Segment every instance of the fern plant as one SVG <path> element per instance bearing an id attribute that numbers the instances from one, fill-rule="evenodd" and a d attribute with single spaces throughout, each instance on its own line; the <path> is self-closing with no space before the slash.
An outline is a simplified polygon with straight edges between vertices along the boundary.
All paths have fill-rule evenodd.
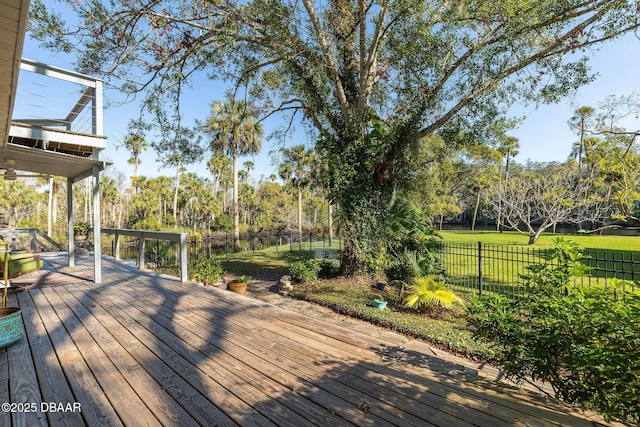
<path id="1" fill-rule="evenodd" d="M 436 306 L 449 307 L 455 303 L 463 304 L 462 299 L 455 295 L 453 291 L 447 287 L 444 281 L 440 280 L 438 276 L 429 275 L 431 276 L 422 276 L 415 279 L 415 283 L 409 288 L 409 295 L 405 298 L 404 303 L 405 307 L 418 309 L 423 306 Z"/>

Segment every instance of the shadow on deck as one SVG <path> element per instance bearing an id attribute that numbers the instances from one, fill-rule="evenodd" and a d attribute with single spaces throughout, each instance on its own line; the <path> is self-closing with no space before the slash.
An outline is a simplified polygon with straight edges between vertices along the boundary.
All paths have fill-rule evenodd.
<path id="1" fill-rule="evenodd" d="M 27 285 L 10 295 L 10 305 L 20 305 L 26 334 L 18 343 L 0 351 L 0 403 L 8 402 L 10 411 L 0 412 L 0 425 L 29 426 L 48 425 L 287 426 L 410 426 L 536 426 L 553 425 L 590 426 L 605 422 L 597 416 L 523 390 L 515 390 L 487 380 L 434 356 L 396 348 L 394 343 L 366 335 L 226 291 L 179 283 L 178 279 L 137 270 L 104 257 L 102 285 L 83 280 L 91 269 L 90 258 L 79 259 L 78 268 L 62 268 L 38 284 Z M 60 267 L 63 260 L 49 259 L 50 265 Z"/>

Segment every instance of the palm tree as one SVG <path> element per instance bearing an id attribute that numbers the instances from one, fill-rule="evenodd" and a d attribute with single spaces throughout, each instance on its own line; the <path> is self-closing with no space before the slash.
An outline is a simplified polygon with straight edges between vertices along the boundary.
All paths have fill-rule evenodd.
<path id="1" fill-rule="evenodd" d="M 298 234 L 302 235 L 302 189 L 308 185 L 311 162 L 313 154 L 311 150 L 306 149 L 304 145 L 298 145 L 282 151 L 283 161 L 279 168 L 279 175 L 287 182 L 292 184 L 297 191 L 298 201 Z"/>
<path id="2" fill-rule="evenodd" d="M 234 252 L 240 251 L 238 190 L 238 156 L 258 153 L 261 148 L 261 139 L 264 134 L 263 127 L 258 121 L 258 110 L 247 101 L 237 100 L 229 95 L 224 101 L 214 103 L 210 106 L 212 110 L 204 129 L 212 137 L 210 145 L 213 152 L 222 151 L 232 158 L 233 166 L 233 201 L 234 223 Z"/>
<path id="3" fill-rule="evenodd" d="M 137 179 L 138 175 L 138 167 L 141 162 L 140 157 L 141 153 L 147 150 L 148 144 L 142 136 L 142 135 L 134 133 L 128 136 L 124 142 L 125 148 L 131 153 L 131 157 L 128 160 L 128 164 L 134 165 L 134 175 Z"/>
<path id="4" fill-rule="evenodd" d="M 509 171 L 509 163 L 510 159 L 518 154 L 520 146 L 517 138 L 510 136 L 506 136 L 501 142 L 500 146 L 497 149 L 502 155 L 506 160 L 505 163 L 505 173 L 504 175 L 505 179 L 504 188 L 507 188 L 509 177 L 508 173 Z M 497 230 L 502 232 L 501 213 L 500 209 L 498 213 L 497 226 Z M 500 165 L 502 168 L 502 161 Z"/>
<path id="5" fill-rule="evenodd" d="M 577 156 L 578 164 L 578 176 L 581 177 L 582 167 L 582 163 L 583 153 L 586 157 L 585 135 L 588 119 L 594 114 L 595 110 L 593 107 L 587 106 L 582 106 L 576 110 L 575 114 L 569 121 L 571 127 L 577 127 L 580 135 L 579 146 L 573 148 L 571 155 L 575 157 Z"/>

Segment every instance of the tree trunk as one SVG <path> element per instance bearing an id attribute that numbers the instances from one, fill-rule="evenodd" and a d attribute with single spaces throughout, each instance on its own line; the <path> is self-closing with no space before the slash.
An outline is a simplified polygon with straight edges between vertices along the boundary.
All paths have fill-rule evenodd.
<path id="1" fill-rule="evenodd" d="M 537 235 L 535 234 L 530 234 L 529 237 L 528 245 L 532 245 L 536 243 L 537 239 Z"/>
<path id="2" fill-rule="evenodd" d="M 173 212 L 175 223 L 175 228 L 178 228 L 178 214 L 177 210 L 178 202 L 178 194 L 180 182 L 180 164 L 178 163 L 176 167 L 176 177 L 175 188 L 173 204 Z"/>
<path id="3" fill-rule="evenodd" d="M 475 225 L 480 202 L 481 190 L 479 189 L 477 193 L 476 202 L 473 215 L 472 217 L 471 226 L 471 231 L 475 231 Z"/>
<path id="4" fill-rule="evenodd" d="M 55 179 L 53 182 L 53 188 L 52 186 L 53 193 L 52 218 L 53 224 L 57 224 L 58 204 L 59 184 L 55 182 Z"/>
<path id="5" fill-rule="evenodd" d="M 298 231 L 300 237 L 302 234 L 302 191 L 301 186 L 298 186 L 297 191 L 298 189 Z"/>
<path id="6" fill-rule="evenodd" d="M 332 205 L 329 201 L 328 206 L 328 243 L 331 248 L 333 237 L 333 210 Z"/>
<path id="7" fill-rule="evenodd" d="M 54 177 L 49 178 L 49 185 L 48 204 L 47 227 L 47 235 L 52 238 L 53 210 L 53 197 Z"/>
<path id="8" fill-rule="evenodd" d="M 238 181 L 238 156 L 234 151 L 233 158 L 233 209 L 234 231 L 234 252 L 240 252 L 241 250 L 240 242 L 239 223 L 239 212 Z"/>

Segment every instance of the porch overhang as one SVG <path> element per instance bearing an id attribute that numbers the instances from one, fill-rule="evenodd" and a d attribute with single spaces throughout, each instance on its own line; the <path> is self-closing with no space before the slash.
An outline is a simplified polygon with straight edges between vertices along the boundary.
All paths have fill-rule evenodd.
<path id="1" fill-rule="evenodd" d="M 16 170 L 28 171 L 46 175 L 70 178 L 75 182 L 79 181 L 92 175 L 94 165 L 97 165 L 101 172 L 108 164 L 102 161 L 80 156 L 28 147 L 11 143 L 7 143 L 4 149 L 0 149 L 1 156 L 0 163 L 10 160 L 14 161 Z"/>

